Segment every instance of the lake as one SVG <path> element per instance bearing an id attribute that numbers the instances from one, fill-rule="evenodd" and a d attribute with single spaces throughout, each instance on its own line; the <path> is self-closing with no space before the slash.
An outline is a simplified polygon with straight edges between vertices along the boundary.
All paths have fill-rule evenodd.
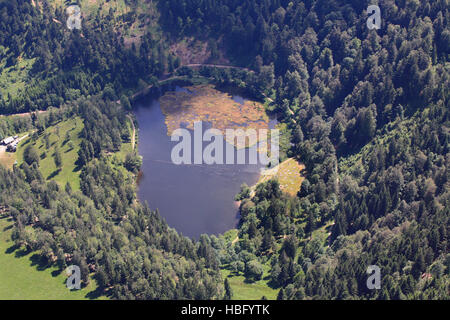
<path id="1" fill-rule="evenodd" d="M 163 113 L 157 95 L 150 95 L 135 102 L 134 109 L 139 129 L 138 150 L 143 159 L 138 185 L 138 196 L 141 202 L 147 202 L 150 208 L 158 211 L 171 227 L 186 236 L 194 238 L 198 238 L 200 234 L 219 234 L 236 227 L 239 220 L 238 211 L 238 205 L 234 200 L 234 196 L 238 193 L 243 182 L 252 185 L 256 183 L 259 177 L 261 165 L 242 164 L 238 165 L 205 165 L 177 165 L 172 163 L 171 158 L 172 148 L 179 142 L 172 142 L 170 138 Z M 232 96 L 235 102 L 244 103 L 245 99 L 239 96 Z M 169 90 L 178 92 L 187 90 L 177 86 Z M 203 143 L 204 147 L 209 143 Z"/>

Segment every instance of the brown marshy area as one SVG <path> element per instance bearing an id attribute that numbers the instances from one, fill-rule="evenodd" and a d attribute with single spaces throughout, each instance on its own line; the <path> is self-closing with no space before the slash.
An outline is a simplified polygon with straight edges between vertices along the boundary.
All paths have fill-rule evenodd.
<path id="1" fill-rule="evenodd" d="M 165 121 L 167 128 L 167 135 L 172 135 L 173 131 L 184 126 L 188 129 L 194 129 L 194 122 L 200 121 L 210 123 L 212 128 L 220 130 L 224 136 L 226 129 L 243 130 L 244 132 L 248 129 L 269 129 L 269 118 L 265 111 L 264 106 L 259 102 L 248 100 L 237 101 L 228 93 L 215 89 L 213 85 L 205 84 L 207 85 L 186 86 L 184 91 L 170 92 L 165 93 L 159 100 L 162 111 L 165 117 Z M 235 141 L 226 141 L 238 148 L 248 147 L 257 142 L 267 138 L 268 137 L 250 136 L 243 146 L 237 138 Z"/>
<path id="2" fill-rule="evenodd" d="M 265 170 L 264 174 L 260 177 L 256 185 L 267 181 L 273 179 L 277 179 L 280 185 L 280 189 L 284 192 L 289 194 L 294 197 L 300 190 L 301 185 L 304 179 L 301 173 L 306 167 L 293 158 L 289 158 L 284 161 L 277 166 L 271 169 Z"/>

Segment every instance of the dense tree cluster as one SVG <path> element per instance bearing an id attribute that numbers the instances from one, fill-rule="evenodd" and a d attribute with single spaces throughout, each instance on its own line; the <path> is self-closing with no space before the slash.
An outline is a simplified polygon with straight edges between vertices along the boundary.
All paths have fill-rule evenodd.
<path id="1" fill-rule="evenodd" d="M 108 100 L 101 99 L 100 97 L 93 97 L 95 98 L 83 100 L 78 107 L 79 111 L 84 123 L 84 127 L 81 134 L 83 138 L 80 149 L 78 162 L 81 167 L 94 158 L 99 158 L 103 151 L 110 152 L 118 151 L 123 142 L 129 142 L 130 138 L 129 128 L 127 124 L 130 120 L 126 116 L 125 111 L 115 102 Z"/>

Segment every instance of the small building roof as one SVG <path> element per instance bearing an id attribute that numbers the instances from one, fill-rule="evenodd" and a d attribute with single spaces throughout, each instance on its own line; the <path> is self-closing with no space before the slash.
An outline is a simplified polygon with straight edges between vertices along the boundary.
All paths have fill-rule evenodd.
<path id="1" fill-rule="evenodd" d="M 8 144 L 14 141 L 15 139 L 12 137 L 8 137 L 4 139 L 3 142 L 4 144 Z"/>

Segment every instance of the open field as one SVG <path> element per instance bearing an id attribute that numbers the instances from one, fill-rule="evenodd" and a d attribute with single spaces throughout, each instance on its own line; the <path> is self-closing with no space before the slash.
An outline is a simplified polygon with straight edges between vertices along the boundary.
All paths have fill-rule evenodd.
<path id="1" fill-rule="evenodd" d="M 81 139 L 79 135 L 83 128 L 83 123 L 81 119 L 77 117 L 72 119 L 66 120 L 48 128 L 41 134 L 37 140 L 33 142 L 30 136 L 19 144 L 16 156 L 19 165 L 23 163 L 23 154 L 26 147 L 31 144 L 35 147 L 40 157 L 39 167 L 44 178 L 48 180 L 54 180 L 63 186 L 68 182 L 74 190 L 78 190 L 80 186 L 79 181 L 80 170 L 75 163 L 78 159 L 78 155 Z M 62 166 L 59 170 L 56 166 L 53 155 L 58 147 L 62 162 Z M 48 136 L 48 150 L 46 147 L 47 144 L 45 136 Z M 66 134 L 68 134 L 69 140 L 66 142 Z"/>
<path id="2" fill-rule="evenodd" d="M 114 27 L 119 36 L 123 36 L 125 46 L 129 48 L 134 44 L 139 45 L 142 37 L 147 30 L 154 36 L 159 36 L 159 26 L 157 22 L 160 14 L 156 8 L 156 4 L 152 1 L 139 1 L 134 4 L 130 4 L 130 2 L 125 0 L 79 0 L 82 17 L 82 22 L 89 23 L 88 21 L 96 19 L 97 12 L 104 18 L 109 18 L 110 11 L 114 19 Z M 50 0 L 54 7 L 67 7 L 65 0 Z M 132 11 L 136 13 L 137 19 L 133 22 L 127 21 L 127 18 L 123 19 L 120 17 L 124 17 Z"/>
<path id="3" fill-rule="evenodd" d="M 0 146 L 0 164 L 1 164 L 7 168 L 12 168 L 14 163 L 16 159 L 15 154 L 13 153 L 6 152 L 6 146 Z"/>
<path id="4" fill-rule="evenodd" d="M 271 169 L 266 170 L 257 183 L 258 184 L 265 182 L 273 178 L 277 178 L 280 184 L 281 190 L 293 196 L 295 196 L 298 192 L 304 179 L 300 173 L 305 167 L 304 165 L 299 163 L 293 158 L 289 158 L 275 167 Z"/>
<path id="5" fill-rule="evenodd" d="M 87 15 L 96 13 L 100 9 L 103 14 L 108 14 L 109 10 L 113 9 L 115 16 L 128 12 L 129 10 L 126 5 L 124 0 L 115 0 L 111 1 L 101 0 L 80 0 L 79 2 L 82 9 L 82 14 Z M 56 7 L 66 7 L 66 0 L 51 0 L 48 2 L 52 3 Z"/>
<path id="6" fill-rule="evenodd" d="M 96 297 L 95 291 L 96 285 L 94 280 L 85 288 L 79 290 L 71 291 L 65 287 L 66 275 L 58 272 L 57 268 L 53 267 L 47 268 L 41 264 L 36 253 L 26 253 L 15 248 L 13 243 L 10 239 L 12 230 L 12 221 L 4 217 L 0 217 L 0 300 L 19 299 L 29 300 L 36 299 L 78 300 L 92 298 Z"/>
<path id="7" fill-rule="evenodd" d="M 255 282 L 246 282 L 244 275 L 236 275 L 231 271 L 227 269 L 222 269 L 221 271 L 223 279 L 227 278 L 230 284 L 233 291 L 232 300 L 260 300 L 264 296 L 270 300 L 275 300 L 279 291 L 268 286 L 269 266 L 263 265 L 264 271 L 263 279 Z"/>

